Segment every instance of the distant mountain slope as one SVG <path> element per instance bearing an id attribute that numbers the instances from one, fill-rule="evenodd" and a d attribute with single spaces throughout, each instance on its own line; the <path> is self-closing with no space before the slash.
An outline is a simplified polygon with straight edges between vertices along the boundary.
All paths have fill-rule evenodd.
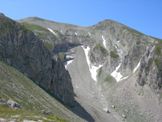
<path id="1" fill-rule="evenodd" d="M 53 48 L 51 51 L 55 54 L 61 55 L 62 59 L 66 68 L 70 74 L 77 99 L 93 117 L 97 121 L 106 122 L 107 120 L 112 121 L 143 122 L 161 122 L 162 120 L 161 114 L 162 112 L 161 96 L 162 90 L 162 55 L 162 44 L 161 40 L 146 35 L 118 22 L 111 20 L 105 20 L 89 27 L 82 27 L 50 21 L 44 19 L 33 17 L 21 20 L 20 23 L 24 24 L 29 24 L 39 26 L 47 30 L 46 32 L 55 36 L 55 39 L 48 38 L 44 36 L 46 38 L 39 37 L 44 42 L 53 42 Z M 110 116 L 101 112 L 109 110 L 111 114 Z M 40 32 L 35 29 L 31 29 L 36 35 Z"/>

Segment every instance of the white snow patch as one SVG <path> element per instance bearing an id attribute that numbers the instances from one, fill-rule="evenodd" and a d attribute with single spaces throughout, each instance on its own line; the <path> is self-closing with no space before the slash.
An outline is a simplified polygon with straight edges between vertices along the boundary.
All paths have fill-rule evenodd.
<path id="1" fill-rule="evenodd" d="M 67 61 L 65 65 L 65 69 L 67 69 L 68 65 L 70 65 L 73 61 L 74 60 L 70 60 L 68 61 Z"/>
<path id="2" fill-rule="evenodd" d="M 104 65 L 99 65 L 98 67 L 96 66 L 91 65 L 90 73 L 91 71 L 91 76 L 93 79 L 93 80 L 97 81 L 97 77 L 98 71 L 97 73 L 98 69 L 99 69 Z"/>
<path id="3" fill-rule="evenodd" d="M 111 74 L 111 76 L 113 76 L 116 80 L 118 83 L 122 78 L 123 77 L 120 72 L 118 72 L 119 69 L 122 63 L 121 62 Z"/>
<path id="4" fill-rule="evenodd" d="M 103 108 L 104 111 L 107 112 L 108 112 L 108 107 Z"/>
<path id="5" fill-rule="evenodd" d="M 139 67 L 140 65 L 141 59 L 135 68 L 134 67 L 133 73 L 135 73 Z"/>
<path id="6" fill-rule="evenodd" d="M 102 34 L 102 36 L 103 44 L 106 49 L 106 40 Z"/>
<path id="7" fill-rule="evenodd" d="M 122 63 L 121 62 L 111 74 L 111 76 L 115 78 L 117 82 L 124 80 L 128 78 L 128 77 L 129 76 L 123 77 L 120 72 L 118 72 L 119 69 Z"/>
<path id="8" fill-rule="evenodd" d="M 115 45 L 115 48 L 118 49 L 118 47 L 119 46 Z"/>
<path id="9" fill-rule="evenodd" d="M 76 31 L 75 33 L 76 37 L 78 34 Z"/>
<path id="10" fill-rule="evenodd" d="M 120 41 L 121 40 L 117 40 L 118 44 Z"/>
<path id="11" fill-rule="evenodd" d="M 95 81 L 97 81 L 97 75 L 98 71 L 97 73 L 98 69 L 99 69 L 104 65 L 95 66 L 91 64 L 88 54 L 90 50 L 90 47 L 87 46 L 86 49 L 84 46 L 80 46 L 83 48 L 86 58 L 89 69 L 89 70 L 91 74 L 92 79 Z"/>
<path id="12" fill-rule="evenodd" d="M 56 32 L 54 32 L 51 28 L 47 28 L 50 32 L 56 36 L 57 36 Z"/>
<path id="13" fill-rule="evenodd" d="M 120 81 L 124 80 L 128 78 L 128 76 L 121 78 Z"/>
<path id="14" fill-rule="evenodd" d="M 65 69 L 67 69 L 68 65 L 70 65 L 73 61 L 74 57 L 71 55 L 66 55 L 66 58 L 69 59 L 71 59 L 67 61 L 64 66 L 65 66 Z"/>
<path id="15" fill-rule="evenodd" d="M 88 35 L 91 36 L 91 34 L 92 33 L 88 32 Z"/>
<path id="16" fill-rule="evenodd" d="M 70 55 L 66 55 L 66 58 L 69 59 L 70 58 L 74 58 L 74 57 Z"/>

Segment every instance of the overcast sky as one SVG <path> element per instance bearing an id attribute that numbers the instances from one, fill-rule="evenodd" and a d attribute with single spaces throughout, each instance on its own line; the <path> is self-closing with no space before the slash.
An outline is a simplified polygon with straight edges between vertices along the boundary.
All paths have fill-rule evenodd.
<path id="1" fill-rule="evenodd" d="M 0 12 L 2 12 L 6 15 L 14 19 L 20 19 L 31 16 L 35 16 L 60 22 L 69 23 L 78 25 L 85 26 L 93 25 L 105 19 L 112 19 L 134 28 L 146 34 L 157 37 L 162 38 L 162 0 L 0 0 Z"/>

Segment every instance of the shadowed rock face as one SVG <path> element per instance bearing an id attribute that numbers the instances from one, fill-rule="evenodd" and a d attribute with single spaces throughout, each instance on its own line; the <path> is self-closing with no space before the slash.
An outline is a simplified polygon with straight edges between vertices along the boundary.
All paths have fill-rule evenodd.
<path id="1" fill-rule="evenodd" d="M 52 56 L 49 51 L 45 48 L 43 44 L 33 33 L 33 32 L 29 31 L 22 26 L 16 22 L 4 16 L 0 16 L 0 60 L 1 60 L 14 67 L 23 73 L 39 85 L 44 89 L 64 103 L 64 104 L 72 106 L 74 105 L 74 97 L 73 88 L 71 84 L 71 79 L 68 72 L 65 69 L 63 64 L 58 60 L 52 59 Z"/>
<path id="2" fill-rule="evenodd" d="M 161 55 L 162 47 L 162 43 L 157 41 L 154 45 L 148 48 L 147 48 L 146 52 L 141 61 L 141 64 L 140 69 L 138 75 L 138 80 L 137 80 L 138 82 L 141 86 L 148 85 L 153 89 L 156 93 L 161 92 L 162 84 L 162 62 L 161 58 L 162 59 Z"/>

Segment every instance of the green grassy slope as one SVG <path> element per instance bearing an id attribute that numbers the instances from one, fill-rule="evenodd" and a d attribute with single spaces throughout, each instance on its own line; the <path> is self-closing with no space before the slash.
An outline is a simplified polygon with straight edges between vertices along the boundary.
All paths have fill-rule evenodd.
<path id="1" fill-rule="evenodd" d="M 7 65 L 2 62 L 0 62 L 0 98 L 11 99 L 15 101 L 20 104 L 22 108 L 18 110 L 15 110 L 11 109 L 4 105 L 0 105 L 0 118 L 11 118 L 15 116 L 15 114 L 19 122 L 25 119 L 42 120 L 46 122 L 47 121 L 75 121 L 75 119 L 80 119 L 77 117 L 57 101 L 36 85 L 31 80 L 26 77 L 21 73 L 15 69 Z M 41 114 L 43 110 L 47 111 L 51 111 L 53 114 L 49 116 Z"/>

